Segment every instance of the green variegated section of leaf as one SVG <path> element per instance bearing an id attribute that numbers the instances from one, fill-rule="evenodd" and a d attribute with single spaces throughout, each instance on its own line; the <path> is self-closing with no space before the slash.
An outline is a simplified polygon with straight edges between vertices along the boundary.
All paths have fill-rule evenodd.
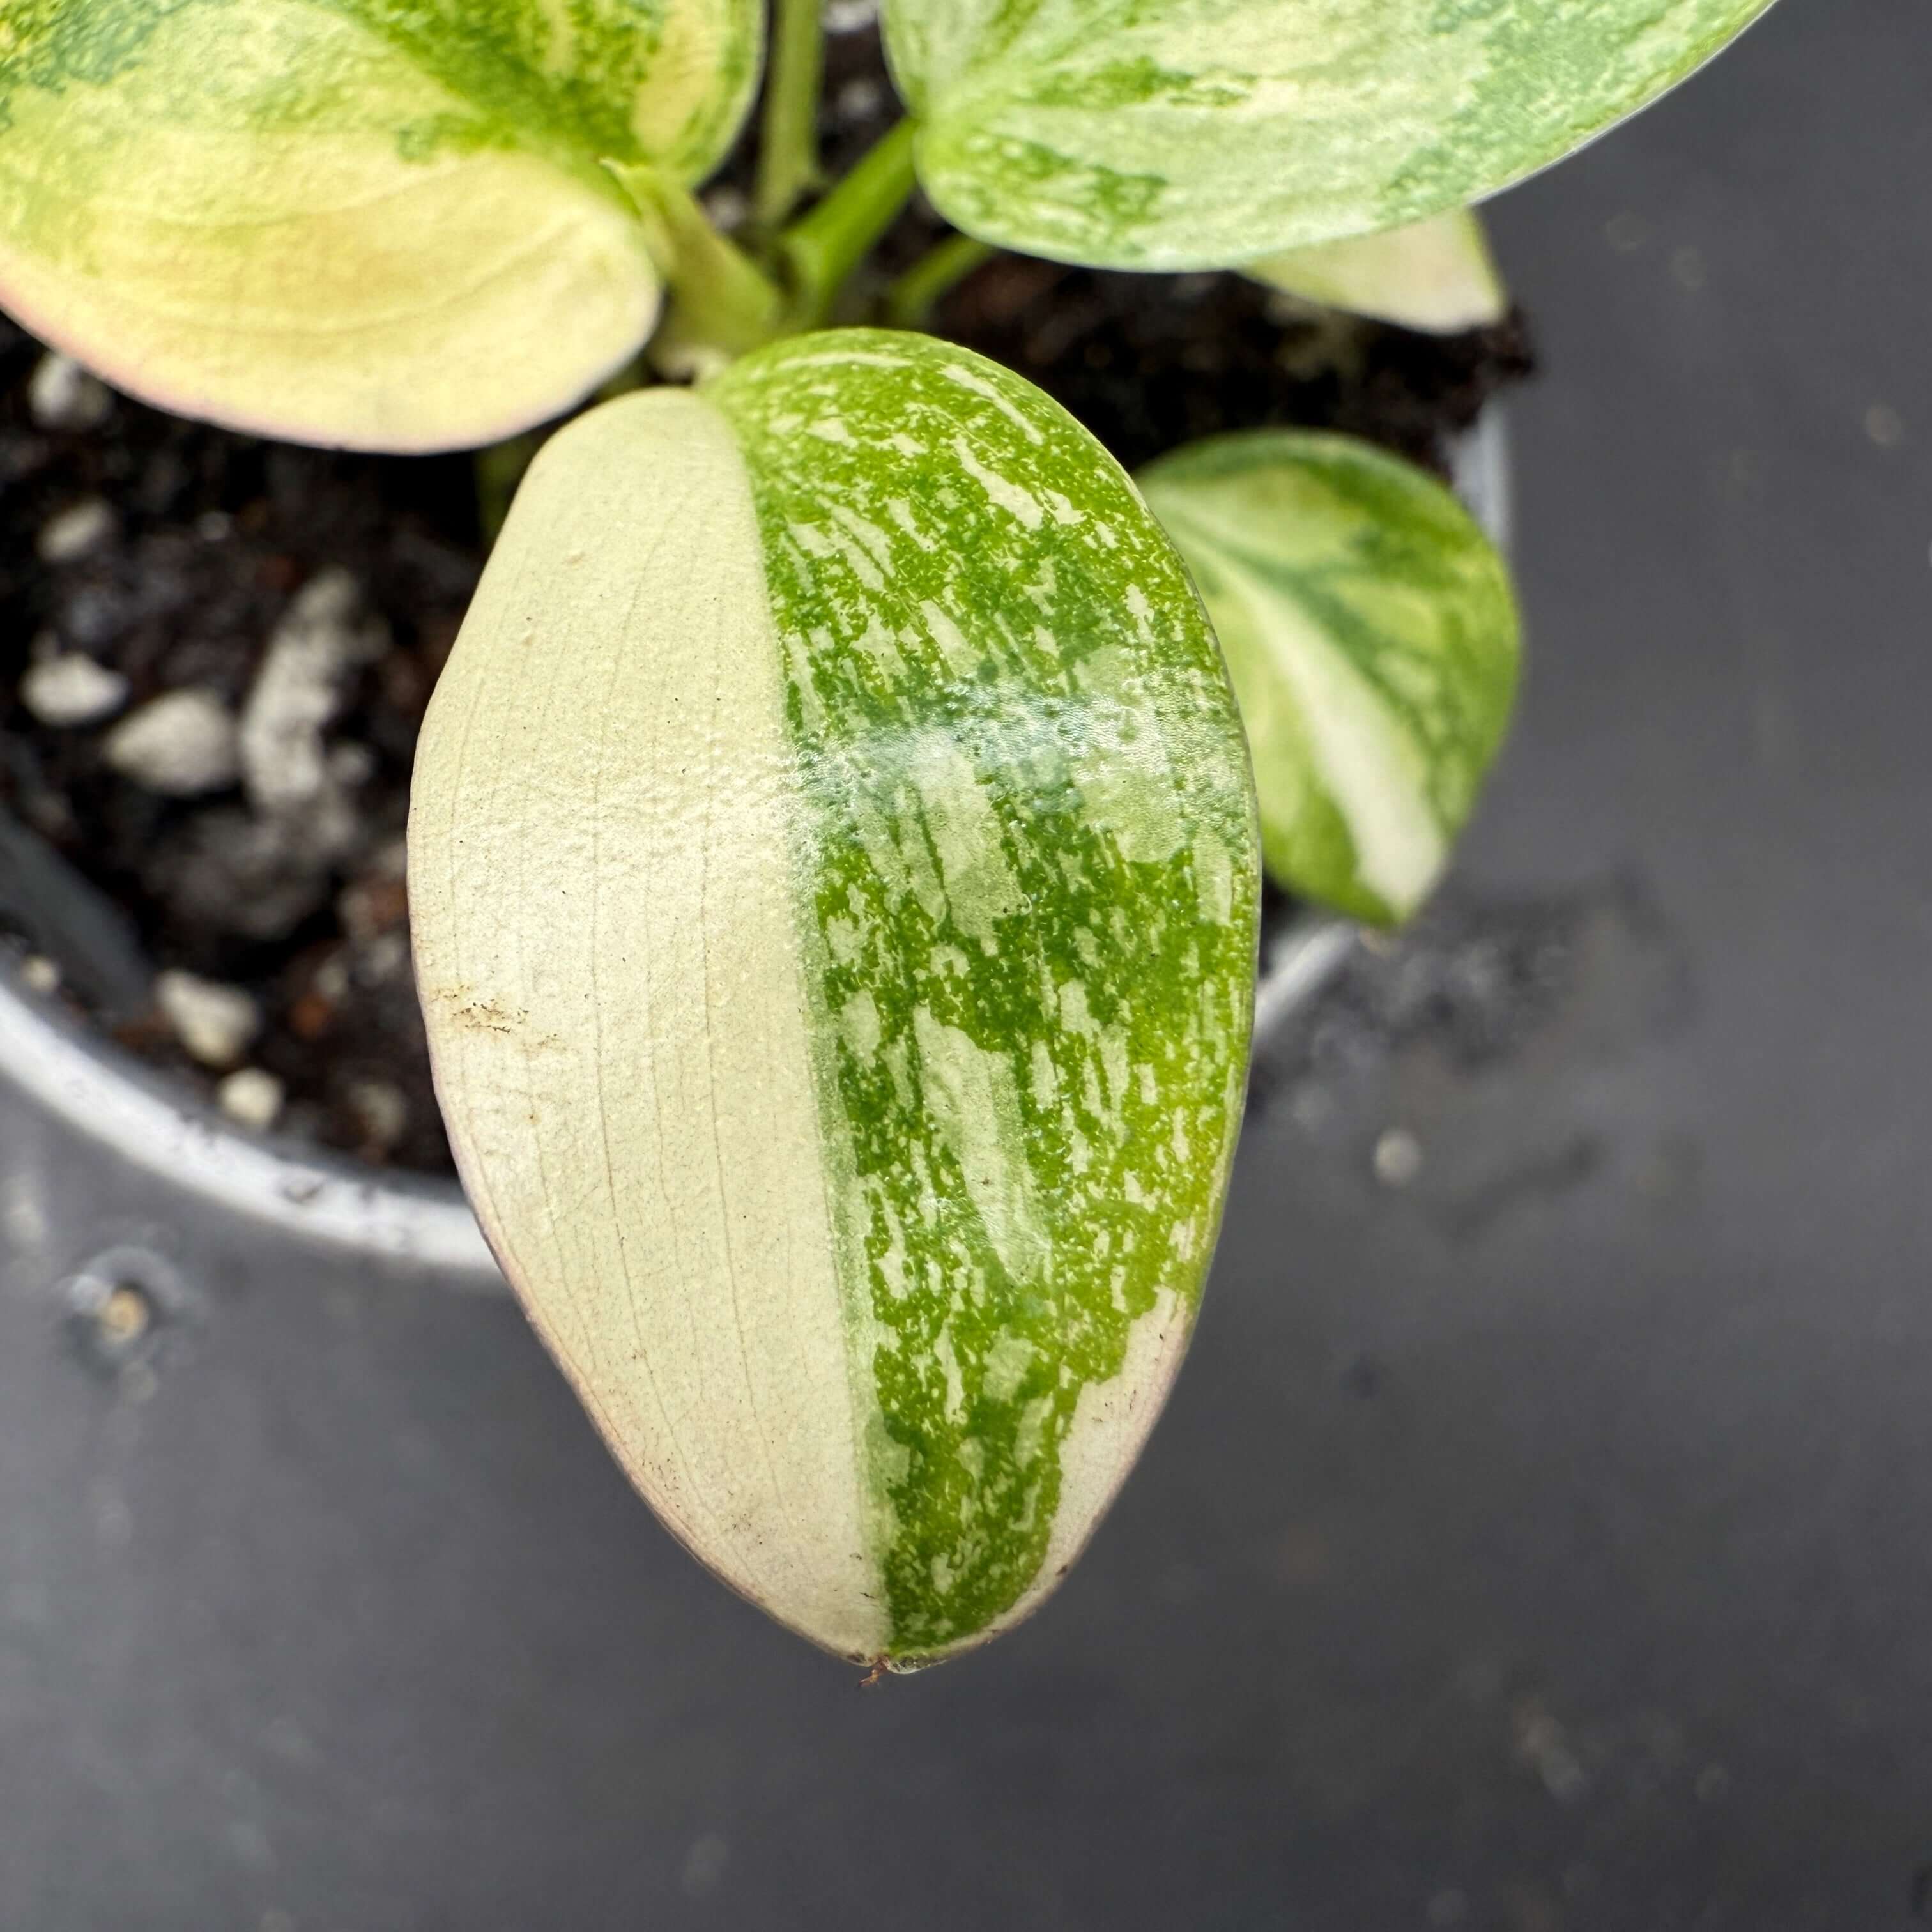
<path id="1" fill-rule="evenodd" d="M 440 1093 L 470 1195 L 507 1271 L 632 1478 L 694 1552 L 780 1619 L 841 1654 L 910 1667 L 980 1641 L 1026 1612 L 1072 1562 L 1135 1456 L 1180 1361 L 1214 1240 L 1243 1096 L 1251 1008 L 1258 857 L 1246 754 L 1223 668 L 1178 557 L 1125 476 L 1058 406 L 1001 368 L 928 338 L 855 331 L 794 339 L 752 354 L 700 392 L 650 391 L 601 406 L 551 440 L 517 500 L 431 708 L 418 752 L 411 826 L 412 925 Z"/>
<path id="2" fill-rule="evenodd" d="M 1307 432 L 1258 431 L 1198 442 L 1158 461 L 1139 478 L 1148 500 L 1187 560 L 1220 638 L 1250 739 L 1268 872 L 1283 886 L 1370 921 L 1394 923 L 1414 911 L 1437 880 L 1504 734 L 1518 676 L 1520 627 L 1507 568 L 1479 526 L 1447 490 L 1407 464 L 1352 439 Z"/>
<path id="3" fill-rule="evenodd" d="M 926 192 L 955 225 L 987 241 L 1058 260 L 1136 269 L 1206 268 L 1403 224 L 1479 200 L 1563 155 L 1683 78 L 1768 8 L 1771 0 L 884 0 L 888 52 L 903 93 L 922 122 L 917 163 Z"/>
<path id="4" fill-rule="evenodd" d="M 178 412 L 320 442 L 410 451 L 496 440 L 569 406 L 638 351 L 658 314 L 660 280 L 626 198 L 598 163 L 608 158 L 695 180 L 719 159 L 742 116 L 754 76 L 762 17 L 754 0 L 21 0 L 0 16 L 0 304 L 130 392 Z"/>
<path id="5" fill-rule="evenodd" d="M 1472 210 L 1459 208 L 1396 228 L 1296 250 L 1244 264 L 1241 272 L 1256 280 L 1316 303 L 1426 332 L 1448 334 L 1496 323 L 1508 314 L 1510 297 L 1495 264 L 1480 218 Z"/>

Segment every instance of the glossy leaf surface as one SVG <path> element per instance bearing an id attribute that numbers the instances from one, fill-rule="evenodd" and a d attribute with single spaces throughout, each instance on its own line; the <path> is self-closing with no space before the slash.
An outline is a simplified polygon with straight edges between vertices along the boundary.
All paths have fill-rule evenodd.
<path id="1" fill-rule="evenodd" d="M 1412 914 L 1438 879 L 1506 729 L 1518 674 L 1520 628 L 1507 568 L 1479 526 L 1450 492 L 1420 470 L 1370 446 L 1340 436 L 1293 431 L 1258 431 L 1198 442 L 1156 462 L 1140 478 L 1148 501 L 1187 560 L 1220 638 L 1250 742 L 1268 872 L 1285 887 L 1370 921 L 1394 923 Z"/>
<path id="2" fill-rule="evenodd" d="M 751 0 L 26 0 L 0 20 L 0 304 L 124 388 L 174 411 L 317 442 L 406 451 L 478 443 L 504 436 L 573 404 L 640 347 L 658 314 L 659 280 L 622 192 L 598 164 L 610 158 L 695 179 L 716 162 L 734 134 L 754 80 L 761 16 Z"/>
<path id="3" fill-rule="evenodd" d="M 1474 210 L 1459 208 L 1396 228 L 1300 249 L 1244 264 L 1241 272 L 1257 280 L 1317 304 L 1426 332 L 1448 334 L 1496 322 L 1508 313 L 1509 296 L 1493 261 L 1480 218 Z"/>
<path id="4" fill-rule="evenodd" d="M 1408 222 L 1478 201 L 1562 156 L 1682 78 L 1768 7 L 1770 0 L 884 0 L 888 51 L 903 94 L 923 122 L 917 163 L 928 194 L 956 226 L 987 241 L 1058 260 L 1148 270 L 1210 268 Z"/>
<path id="5" fill-rule="evenodd" d="M 1004 369 L 926 338 L 855 331 L 796 339 L 752 354 L 702 392 L 646 392 L 593 410 L 548 446 L 518 497 L 431 708 L 418 758 L 410 854 L 416 956 L 441 1098 L 471 1196 L 513 1282 L 634 1482 L 694 1552 L 778 1618 L 842 1655 L 911 1665 L 979 1642 L 1024 1613 L 1071 1563 L 1136 1454 L 1180 1359 L 1213 1242 L 1243 1097 L 1252 996 L 1258 859 L 1246 754 L 1223 669 L 1178 558 L 1124 475 L 1059 407 Z"/>

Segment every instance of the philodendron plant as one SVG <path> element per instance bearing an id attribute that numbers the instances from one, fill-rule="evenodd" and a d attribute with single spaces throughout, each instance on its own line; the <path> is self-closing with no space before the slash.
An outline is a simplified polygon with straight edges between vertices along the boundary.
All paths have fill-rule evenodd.
<path id="1" fill-rule="evenodd" d="M 1470 206 L 1645 104 L 1764 10 L 1754 0 L 885 0 L 884 40 L 908 117 L 829 192 L 817 179 L 818 0 L 778 0 L 751 227 L 728 239 L 694 196 L 737 138 L 760 71 L 763 16 L 748 0 L 14 0 L 0 16 L 0 299 L 26 323 L 140 397 L 220 422 L 328 444 L 410 452 L 490 443 L 572 408 L 646 351 L 662 382 L 615 394 L 551 438 L 518 492 L 424 727 L 410 834 L 412 932 L 439 1092 L 468 1192 L 507 1275 L 628 1475 L 694 1553 L 786 1624 L 847 1658 L 904 1670 L 977 1644 L 1026 1613 L 1066 1572 L 1145 1438 L 1185 1347 L 1215 1235 L 1245 1088 L 1261 861 L 1296 890 L 1377 922 L 1406 916 L 1436 880 L 1507 721 L 1517 650 L 1509 586 L 1480 532 L 1430 478 L 1340 438 L 1265 431 L 1176 451 L 1133 483 L 1065 412 L 1010 371 L 916 331 L 870 328 L 855 272 L 918 185 L 957 229 L 877 311 L 908 320 L 990 244 L 1118 269 L 1238 269 L 1307 298 L 1445 328 L 1494 314 L 1502 296 Z"/>

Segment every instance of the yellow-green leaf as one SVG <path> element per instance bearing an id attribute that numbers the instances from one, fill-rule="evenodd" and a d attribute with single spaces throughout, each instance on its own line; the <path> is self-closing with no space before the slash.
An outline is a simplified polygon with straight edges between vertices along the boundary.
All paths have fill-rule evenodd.
<path id="1" fill-rule="evenodd" d="M 1304 432 L 1264 430 L 1206 440 L 1162 458 L 1141 476 L 1142 488 L 1192 569 L 1228 662 L 1252 755 L 1269 874 L 1286 888 L 1376 923 L 1397 922 L 1414 911 L 1437 880 L 1506 730 L 1519 668 L 1519 624 L 1507 568 L 1478 525 L 1448 490 L 1412 465 L 1351 438 Z"/>
<path id="2" fill-rule="evenodd" d="M 1766 8 L 1771 0 L 884 0 L 887 49 L 902 91 L 922 123 L 916 161 L 926 193 L 956 226 L 984 240 L 1054 259 L 1130 269 L 1214 268 L 1352 235 L 1376 232 L 1478 201 L 1564 154 L 1684 76 Z"/>
<path id="3" fill-rule="evenodd" d="M 1072 1563 L 1138 1450 L 1180 1360 L 1214 1241 L 1242 1103 L 1251 1013 L 1258 860 L 1246 758 L 1224 670 L 1180 560 L 1124 475 L 1059 406 L 1006 370 L 929 338 L 861 330 L 796 338 L 752 353 L 701 392 L 647 391 L 591 411 L 546 446 L 515 502 L 430 709 L 418 750 L 410 830 L 412 934 L 440 1095 L 471 1198 L 512 1281 L 635 1484 L 693 1552 L 779 1619 L 842 1655 L 909 1668 L 984 1640 L 1028 1611 Z"/>
<path id="4" fill-rule="evenodd" d="M 1423 331 L 1447 334 L 1498 322 L 1508 312 L 1509 296 L 1494 262 L 1480 218 L 1473 210 L 1457 208 L 1394 229 L 1294 250 L 1244 264 L 1242 272 L 1257 280 L 1316 303 Z"/>
<path id="5" fill-rule="evenodd" d="M 748 0 L 23 0 L 0 17 L 0 305 L 132 393 L 178 412 L 316 442 L 406 451 L 474 444 L 503 436 L 572 404 L 639 349 L 657 316 L 660 282 L 626 197 L 598 164 L 611 158 L 695 180 L 717 161 L 741 120 L 754 76 L 761 16 Z"/>

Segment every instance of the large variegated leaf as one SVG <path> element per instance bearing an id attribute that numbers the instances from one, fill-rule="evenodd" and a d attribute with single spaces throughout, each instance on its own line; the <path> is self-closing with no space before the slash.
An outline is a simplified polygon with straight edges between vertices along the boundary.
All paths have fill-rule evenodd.
<path id="1" fill-rule="evenodd" d="M 1420 470 L 1368 445 L 1330 434 L 1264 430 L 1203 440 L 1157 461 L 1140 478 L 1148 500 L 1187 560 L 1214 623 L 1250 740 L 1268 870 L 1286 887 L 1376 922 L 1394 922 L 1412 913 L 1436 880 L 1506 729 L 1519 669 L 1519 625 L 1507 568 L 1479 526 L 1449 492 Z"/>
<path id="2" fill-rule="evenodd" d="M 1480 200 L 1566 153 L 1680 80 L 1766 8 L 1771 0 L 884 0 L 888 50 L 902 90 L 923 122 L 916 160 L 927 194 L 956 226 L 986 240 L 1055 259 L 1117 267 L 1168 269 L 1231 266 L 1282 250 L 1384 229 Z"/>
<path id="3" fill-rule="evenodd" d="M 1495 323 L 1508 313 L 1510 299 L 1491 254 L 1481 218 L 1473 210 L 1459 208 L 1396 228 L 1295 250 L 1243 265 L 1243 272 L 1256 280 L 1314 302 L 1423 331 L 1446 334 Z"/>
<path id="4" fill-rule="evenodd" d="M 741 118 L 754 76 L 761 13 L 750 0 L 20 0 L 0 14 L 0 304 L 128 389 L 176 411 L 316 442 L 400 450 L 459 446 L 497 438 L 572 404 L 639 348 L 657 315 L 659 281 L 629 204 L 600 160 L 654 164 L 693 180 L 718 159 Z"/>
<path id="5" fill-rule="evenodd" d="M 430 710 L 418 752 L 410 832 L 412 926 L 439 1091 L 471 1197 L 507 1272 L 627 1472 L 682 1541 L 777 1618 L 843 1655 L 910 1666 L 982 1640 L 1031 1608 L 1072 1562 L 1150 1428 L 1184 1347 L 1211 1246 L 1242 1100 L 1252 998 L 1258 859 L 1246 760 L 1224 670 L 1179 560 L 1124 476 L 1058 406 L 1000 368 L 928 338 L 856 331 L 799 338 L 753 353 L 702 392 L 650 391 L 600 406 L 549 443 L 518 497 Z"/>

